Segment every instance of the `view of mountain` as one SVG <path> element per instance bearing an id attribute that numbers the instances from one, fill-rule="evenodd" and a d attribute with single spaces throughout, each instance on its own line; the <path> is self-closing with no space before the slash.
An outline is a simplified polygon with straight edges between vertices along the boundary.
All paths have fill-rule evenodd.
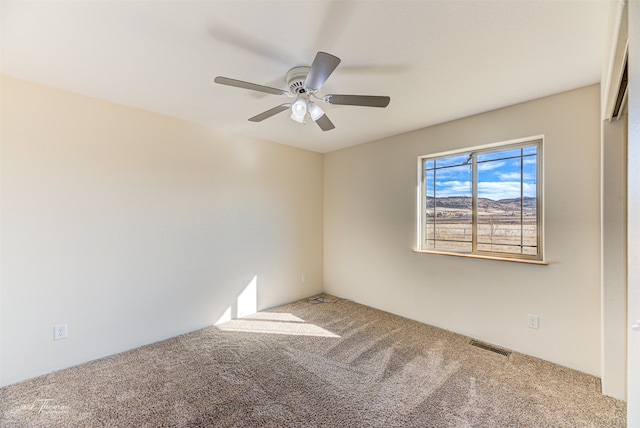
<path id="1" fill-rule="evenodd" d="M 434 203 L 434 198 L 436 201 L 436 207 L 438 210 L 451 211 L 471 209 L 472 197 L 440 197 L 436 198 L 431 197 L 427 197 L 427 209 L 433 209 Z M 487 211 L 500 213 L 520 212 L 520 198 L 504 199 L 495 201 L 490 199 L 482 198 L 478 198 L 478 208 L 482 211 Z M 522 202 L 525 213 L 535 214 L 536 208 L 536 197 L 523 197 Z"/>

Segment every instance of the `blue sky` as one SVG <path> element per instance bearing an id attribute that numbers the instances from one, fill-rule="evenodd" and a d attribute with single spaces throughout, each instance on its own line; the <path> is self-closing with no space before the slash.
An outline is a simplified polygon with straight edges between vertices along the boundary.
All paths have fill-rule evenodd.
<path id="1" fill-rule="evenodd" d="M 536 197 L 536 156 L 525 156 L 521 171 L 521 157 L 511 158 L 520 154 L 520 149 L 504 151 L 478 155 L 478 197 L 496 200 L 503 199 L 520 198 L 521 176 L 522 174 L 524 196 Z M 469 156 L 467 155 L 437 159 L 438 168 L 435 173 L 436 183 L 436 193 L 438 197 L 457 196 L 471 196 L 471 165 L 465 163 Z M 427 196 L 433 196 L 433 170 L 427 170 Z M 525 149 L 525 154 L 535 154 L 535 147 Z M 433 166 L 433 161 L 427 161 L 429 166 Z M 450 165 L 458 165 L 445 168 L 439 168 Z"/>

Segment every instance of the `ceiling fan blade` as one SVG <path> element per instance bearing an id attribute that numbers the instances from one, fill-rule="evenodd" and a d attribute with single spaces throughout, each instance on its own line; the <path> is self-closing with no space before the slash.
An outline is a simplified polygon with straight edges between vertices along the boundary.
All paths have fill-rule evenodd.
<path id="1" fill-rule="evenodd" d="M 274 107 L 247 120 L 254 122 L 260 122 L 275 115 L 288 109 L 291 107 L 291 104 L 282 104 L 282 105 Z"/>
<path id="2" fill-rule="evenodd" d="M 333 55 L 323 52 L 318 52 L 312 64 L 303 86 L 307 89 L 313 91 L 319 90 L 320 88 L 337 67 L 341 60 Z"/>
<path id="3" fill-rule="evenodd" d="M 267 93 L 278 95 L 291 95 L 286 91 L 281 89 L 260 85 L 244 81 L 229 78 L 220 76 L 217 76 L 214 80 L 214 82 L 219 84 L 236 87 Z"/>
<path id="4" fill-rule="evenodd" d="M 315 121 L 322 130 L 323 131 L 327 131 L 335 128 L 335 126 L 327 116 L 328 115 L 324 114 L 322 116 Z"/>
<path id="5" fill-rule="evenodd" d="M 346 105 L 376 107 L 386 107 L 390 101 L 390 97 L 386 96 L 376 96 L 354 95 L 333 95 L 326 95 L 323 99 L 327 104 Z"/>

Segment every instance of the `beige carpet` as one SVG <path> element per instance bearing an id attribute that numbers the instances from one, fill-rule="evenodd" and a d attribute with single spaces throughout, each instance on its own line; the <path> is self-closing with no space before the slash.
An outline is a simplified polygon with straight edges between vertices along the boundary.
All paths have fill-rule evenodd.
<path id="1" fill-rule="evenodd" d="M 601 395 L 597 378 L 512 352 L 508 357 L 469 344 L 468 338 L 328 295 L 278 307 L 243 319 L 212 327 L 0 389 L 0 426 L 5 427 L 448 427 L 625 427 L 625 403 Z"/>

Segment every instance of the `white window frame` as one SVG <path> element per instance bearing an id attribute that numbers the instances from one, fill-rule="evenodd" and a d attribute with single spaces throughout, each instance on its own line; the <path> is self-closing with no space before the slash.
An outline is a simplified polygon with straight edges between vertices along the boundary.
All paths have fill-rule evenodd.
<path id="1" fill-rule="evenodd" d="M 446 255 L 537 264 L 546 264 L 544 256 L 544 200 L 543 196 L 544 182 L 543 177 L 544 159 L 543 155 L 544 135 L 529 137 L 462 149 L 419 156 L 417 162 L 417 243 L 415 251 L 421 253 Z M 468 252 L 446 251 L 425 248 L 426 208 L 426 181 L 424 164 L 426 160 L 470 154 L 474 154 L 505 150 L 531 145 L 537 144 L 536 161 L 536 191 L 537 255 L 529 255 L 517 253 L 497 252 L 477 250 L 477 171 L 474 157 L 474 166 L 472 170 L 472 228 L 473 232 L 472 251 Z"/>

